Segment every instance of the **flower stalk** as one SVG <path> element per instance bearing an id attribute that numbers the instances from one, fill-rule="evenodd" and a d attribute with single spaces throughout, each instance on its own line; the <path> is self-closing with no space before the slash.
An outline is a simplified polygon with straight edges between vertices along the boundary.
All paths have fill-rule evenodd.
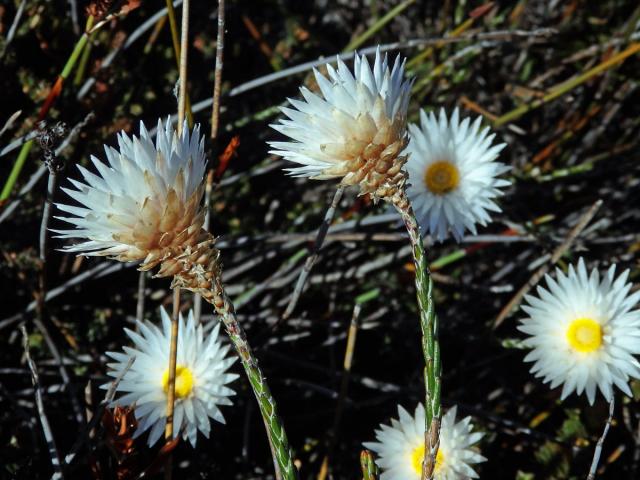
<path id="1" fill-rule="evenodd" d="M 167 421 L 165 429 L 165 437 L 169 442 L 174 434 L 173 421 L 175 406 L 175 385 L 177 362 L 177 351 L 179 324 L 180 300 L 180 288 L 176 287 L 173 291 L 173 308 L 171 320 L 171 335 L 168 372 L 169 372 L 168 380 L 167 401 Z"/>
<path id="2" fill-rule="evenodd" d="M 265 425 L 269 442 L 272 450 L 277 477 L 286 480 L 297 480 L 297 471 L 292 459 L 292 454 L 283 424 L 278 414 L 276 404 L 261 370 L 249 344 L 244 330 L 238 321 L 233 304 L 226 293 L 222 281 L 222 274 L 219 258 L 219 252 L 214 246 L 215 239 L 210 233 L 202 231 L 197 245 L 185 248 L 182 252 L 174 252 L 169 261 L 170 269 L 161 264 L 159 276 L 165 276 L 164 272 L 172 271 L 174 276 L 172 288 L 179 287 L 201 295 L 203 299 L 212 304 L 224 325 L 228 335 L 240 359 L 252 389 L 256 397 Z"/>
<path id="3" fill-rule="evenodd" d="M 237 319 L 233 305 L 225 291 L 219 275 L 214 276 L 212 303 L 221 319 L 230 338 L 238 354 L 257 400 L 266 428 L 269 441 L 275 461 L 277 477 L 286 480 L 297 480 L 297 471 L 292 460 L 292 453 L 284 427 L 278 414 L 275 400 L 272 395 L 256 358 L 253 354 L 244 331 Z"/>
<path id="4" fill-rule="evenodd" d="M 417 300 L 420 313 L 420 322 L 422 334 L 422 347 L 425 365 L 424 371 L 425 393 L 425 454 L 422 473 L 422 480 L 433 480 L 437 453 L 439 446 L 439 437 L 441 417 L 441 371 L 440 348 L 438 340 L 438 329 L 433 300 L 433 283 L 429 270 L 425 251 L 419 226 L 412 208 L 403 188 L 395 195 L 388 199 L 400 214 L 407 230 L 412 247 L 412 251 L 415 267 L 415 280 Z"/>
<path id="5" fill-rule="evenodd" d="M 180 294 L 180 287 L 174 287 L 173 296 L 173 308 L 171 322 L 171 333 L 169 363 L 169 369 L 167 399 L 167 422 L 165 432 L 165 438 L 169 441 L 173 438 L 174 430 L 173 426 L 175 403 L 175 386 L 177 362 L 177 351 L 179 328 Z M 190 4 L 189 0 L 184 0 L 182 7 L 181 48 L 179 64 L 179 79 L 178 118 L 178 137 L 182 134 L 185 119 L 187 91 L 187 50 L 189 18 L 189 8 Z M 167 465 L 166 475 L 169 479 L 171 476 L 171 456 Z"/>

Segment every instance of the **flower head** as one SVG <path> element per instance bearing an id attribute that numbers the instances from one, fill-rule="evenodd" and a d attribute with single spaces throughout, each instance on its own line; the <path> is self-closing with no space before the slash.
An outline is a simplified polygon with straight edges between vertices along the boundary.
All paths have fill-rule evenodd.
<path id="1" fill-rule="evenodd" d="M 80 238 L 82 242 L 64 249 L 70 252 L 79 252 L 85 255 L 111 256 L 121 261 L 141 261 L 143 270 L 149 270 L 172 255 L 172 251 L 201 242 L 201 228 L 204 221 L 204 212 L 201 205 L 205 167 L 204 144 L 197 125 L 190 136 L 186 123 L 180 137 L 168 121 L 164 123 L 159 119 L 155 144 L 141 121 L 139 137 L 130 137 L 123 131 L 118 136 L 118 150 L 105 145 L 107 165 L 92 155 L 91 160 L 97 170 L 97 175 L 78 165 L 85 182 L 70 180 L 76 189 L 62 189 L 82 206 L 78 207 L 59 203 L 58 208 L 71 216 L 58 218 L 75 226 L 75 229 L 57 230 L 61 238 Z"/>
<path id="2" fill-rule="evenodd" d="M 226 373 L 230 366 L 236 361 L 236 357 L 226 357 L 231 346 L 223 346 L 219 338 L 219 325 L 215 326 L 205 340 L 202 323 L 196 326 L 192 310 L 190 310 L 187 323 L 180 314 L 175 389 L 174 426 L 174 439 L 180 434 L 195 447 L 198 430 L 208 438 L 211 428 L 209 417 L 224 424 L 224 418 L 218 405 L 232 405 L 229 397 L 236 393 L 225 385 L 238 378 L 238 374 Z M 135 348 L 123 347 L 124 352 L 106 352 L 116 363 L 109 363 L 109 376 L 116 378 L 122 374 L 131 358 L 135 357 L 133 364 L 118 384 L 117 391 L 126 393 L 113 403 L 125 406 L 134 405 L 136 417 L 139 423 L 134 438 L 150 429 L 148 443 L 151 447 L 163 434 L 166 423 L 166 415 L 171 328 L 171 320 L 165 310 L 161 307 L 162 330 L 149 322 L 136 321 L 140 334 L 125 328 L 126 333 L 134 343 Z M 109 384 L 102 387 L 108 388 Z"/>
<path id="3" fill-rule="evenodd" d="M 405 181 L 402 167 L 406 161 L 406 155 L 401 155 L 407 144 L 406 119 L 411 82 L 404 79 L 404 63 L 398 54 L 391 71 L 388 66 L 387 56 L 382 57 L 378 49 L 372 70 L 365 56 L 355 55 L 353 74 L 341 59 L 337 58 L 337 69 L 327 64 L 328 78 L 314 70 L 315 77 L 321 93 L 316 95 L 303 86 L 300 90 L 304 100 L 288 99 L 293 108 L 285 107 L 281 111 L 288 117 L 272 127 L 293 140 L 286 142 L 270 142 L 274 153 L 301 165 L 290 169 L 293 175 L 319 179 L 341 178 L 342 185 L 359 185 L 362 194 L 370 193 L 376 198 L 390 196 Z"/>
<path id="4" fill-rule="evenodd" d="M 409 178 L 408 194 L 422 228 L 437 240 L 443 241 L 447 236 L 449 230 L 459 242 L 466 230 L 476 233 L 476 223 L 486 225 L 490 220 L 489 211 L 499 212 L 500 208 L 492 201 L 503 193 L 499 188 L 508 186 L 510 182 L 496 178 L 508 170 L 507 166 L 495 161 L 505 144 L 491 146 L 495 134 L 489 135 L 489 127 L 480 130 L 481 118 L 476 119 L 471 125 L 470 118 L 459 121 L 459 112 L 457 108 L 449 120 L 441 109 L 438 119 L 433 113 L 420 112 L 421 125 L 410 124 L 409 128 L 410 140 L 408 148 L 409 158 L 406 165 Z"/>
<path id="5" fill-rule="evenodd" d="M 377 442 L 364 443 L 365 447 L 377 453 L 378 458 L 377 463 L 383 471 L 380 480 L 417 480 L 421 479 L 422 465 L 425 453 L 424 444 L 425 410 L 423 404 L 418 404 L 413 417 L 402 407 L 398 406 L 399 420 L 391 419 L 391 426 L 382 424 L 380 430 L 375 431 Z M 456 423 L 457 408 L 453 407 L 442 418 L 440 434 L 440 444 L 436 459 L 435 480 L 459 480 L 478 477 L 471 465 L 487 460 L 472 448 L 482 437 L 483 433 L 473 432 L 470 416 Z"/>
<path id="6" fill-rule="evenodd" d="M 567 275 L 557 269 L 555 281 L 550 275 L 546 276 L 547 289 L 537 286 L 538 297 L 526 296 L 529 305 L 521 308 L 530 316 L 522 320 L 518 329 L 530 336 L 523 343 L 533 349 L 525 358 L 526 362 L 534 362 L 531 372 L 537 377 L 543 377 L 544 382 L 551 382 L 551 389 L 563 384 L 562 400 L 574 391 L 579 395 L 585 391 L 590 404 L 594 403 L 596 391 L 599 388 L 606 400 L 611 402 L 614 384 L 629 396 L 633 395 L 628 385 L 629 377 L 640 378 L 640 365 L 633 355 L 640 353 L 640 310 L 632 310 L 640 298 L 640 292 L 629 295 L 632 284 L 627 283 L 628 269 L 615 279 L 615 265 L 611 266 L 603 277 L 595 269 L 588 273 L 584 261 L 580 259 L 576 270 L 571 264 Z"/>

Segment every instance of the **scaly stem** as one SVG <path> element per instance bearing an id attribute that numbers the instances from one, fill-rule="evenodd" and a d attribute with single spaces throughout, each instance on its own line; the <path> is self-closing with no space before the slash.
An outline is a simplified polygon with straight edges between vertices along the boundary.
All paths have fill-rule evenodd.
<path id="1" fill-rule="evenodd" d="M 422 334 L 422 347 L 425 365 L 424 371 L 425 393 L 425 457 L 423 463 L 422 480 L 433 480 L 439 441 L 439 437 L 441 414 L 441 373 L 440 350 L 438 339 L 438 329 L 432 296 L 433 284 L 429 271 L 419 226 L 412 208 L 403 189 L 389 200 L 400 214 L 407 230 L 411 242 L 415 268 L 415 278 L 416 292 L 420 314 L 420 319 Z"/>
<path id="2" fill-rule="evenodd" d="M 362 469 L 363 480 L 379 480 L 379 473 L 378 468 L 374 461 L 373 456 L 370 451 L 366 450 L 362 450 L 360 457 L 361 471 Z"/>
<path id="3" fill-rule="evenodd" d="M 239 356 L 257 400 L 266 428 L 268 437 L 274 457 L 274 465 L 276 469 L 276 477 L 285 480 L 297 480 L 297 471 L 292 460 L 292 454 L 284 427 L 278 415 L 275 400 L 271 394 L 265 378 L 249 345 L 244 331 L 238 322 L 233 305 L 227 296 L 218 273 L 213 280 L 213 296 L 212 303 L 224 324 L 227 332 Z"/>

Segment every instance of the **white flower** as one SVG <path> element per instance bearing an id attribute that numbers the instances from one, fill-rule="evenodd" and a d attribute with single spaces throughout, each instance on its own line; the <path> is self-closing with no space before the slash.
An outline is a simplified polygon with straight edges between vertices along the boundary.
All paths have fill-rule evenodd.
<path id="1" fill-rule="evenodd" d="M 400 155 L 406 146 L 406 119 L 411 83 L 404 79 L 404 62 L 398 55 L 390 72 L 386 55 L 382 59 L 378 48 L 372 70 L 365 56 L 355 55 L 353 74 L 341 59 L 337 58 L 337 70 L 327 64 L 328 78 L 313 70 L 321 95 L 313 93 L 304 86 L 300 90 L 304 100 L 288 99 L 294 108 L 285 107 L 280 110 L 288 117 L 272 127 L 293 140 L 286 142 L 269 142 L 273 148 L 271 152 L 301 165 L 290 169 L 291 173 L 298 176 L 320 179 L 340 178 L 343 185 L 360 185 L 362 193 L 374 193 L 380 189 L 384 196 L 384 187 L 393 185 L 405 179 L 401 170 L 407 156 Z"/>
<path id="2" fill-rule="evenodd" d="M 576 269 L 570 264 L 567 276 L 558 269 L 556 273 L 557 281 L 546 275 L 547 289 L 537 286 L 538 297 L 525 296 L 529 305 L 521 307 L 530 317 L 522 320 L 518 329 L 530 336 L 524 343 L 533 350 L 525 357 L 525 361 L 534 362 L 531 372 L 554 388 L 563 383 L 562 400 L 575 391 L 579 395 L 585 390 L 590 405 L 594 403 L 597 387 L 608 401 L 612 401 L 614 384 L 628 395 L 633 395 L 628 385 L 629 377 L 640 378 L 640 365 L 633 355 L 640 353 L 640 310 L 632 310 L 640 299 L 640 291 L 630 295 L 631 283 L 626 283 L 629 271 L 625 271 L 616 280 L 614 264 L 610 267 L 602 279 L 596 269 L 588 273 L 584 262 L 581 258 Z"/>
<path id="3" fill-rule="evenodd" d="M 76 189 L 62 189 L 83 206 L 57 204 L 58 208 L 72 216 L 59 218 L 77 227 L 69 230 L 55 230 L 63 238 L 81 238 L 83 242 L 67 247 L 65 251 L 94 255 L 112 256 L 121 261 L 143 261 L 142 269 L 150 269 L 159 263 L 171 249 L 197 243 L 204 219 L 204 212 L 200 205 L 204 190 L 203 183 L 205 168 L 204 143 L 197 125 L 190 136 L 186 123 L 181 136 L 176 133 L 169 120 L 164 123 L 159 119 L 155 144 L 143 123 L 140 123 L 140 137 L 130 137 L 123 131 L 118 136 L 119 150 L 105 146 L 107 165 L 92 155 L 91 159 L 97 170 L 97 175 L 78 165 L 85 182 L 71 180 Z"/>
<path id="4" fill-rule="evenodd" d="M 377 454 L 378 458 L 376 462 L 382 470 L 381 480 L 419 480 L 421 476 L 424 451 L 425 410 L 423 404 L 418 404 L 413 417 L 403 408 L 398 406 L 399 420 L 391 419 L 391 426 L 382 424 L 380 430 L 375 431 L 378 442 L 368 442 L 363 445 Z M 484 436 L 479 432 L 472 432 L 471 418 L 467 417 L 456 423 L 457 407 L 453 407 L 442 417 L 440 436 L 440 444 L 436 459 L 435 480 L 459 480 L 479 477 L 471 466 L 487 460 L 472 447 Z"/>
<path id="5" fill-rule="evenodd" d="M 493 200 L 504 193 L 498 189 L 508 186 L 510 182 L 496 178 L 510 168 L 494 160 L 506 144 L 490 146 L 496 134 L 489 135 L 489 127 L 480 130 L 481 120 L 480 116 L 471 125 L 469 117 L 459 122 L 459 110 L 455 109 L 450 121 L 442 108 L 438 118 L 432 113 L 420 112 L 421 125 L 410 124 L 409 128 L 410 142 L 407 150 L 409 157 L 406 166 L 409 177 L 408 194 L 422 229 L 439 241 L 445 240 L 449 229 L 458 242 L 463 236 L 466 229 L 476 235 L 476 223 L 486 225 L 490 220 L 489 211 L 500 212 L 499 208 Z"/>
<path id="6" fill-rule="evenodd" d="M 211 428 L 209 418 L 225 424 L 224 418 L 218 406 L 233 404 L 228 397 L 236 393 L 225 385 L 236 379 L 239 375 L 226 372 L 235 361 L 236 357 L 226 357 L 231 346 L 220 344 L 218 323 L 205 340 L 202 323 L 196 326 L 192 310 L 186 323 L 180 314 L 177 356 L 174 419 L 174 439 L 180 434 L 195 447 L 198 430 L 208 438 Z M 123 347 L 124 352 L 106 352 L 117 362 L 108 364 L 108 375 L 115 378 L 119 377 L 131 358 L 135 356 L 135 361 L 118 386 L 117 391 L 126 393 L 113 403 L 125 406 L 135 405 L 135 416 L 139 423 L 134 438 L 150 429 L 148 443 L 151 447 L 164 433 L 166 418 L 171 321 L 165 310 L 161 308 L 163 330 L 148 322 L 136 322 L 140 333 L 125 329 L 127 334 L 135 344 L 135 348 Z M 108 388 L 110 383 L 102 387 Z"/>

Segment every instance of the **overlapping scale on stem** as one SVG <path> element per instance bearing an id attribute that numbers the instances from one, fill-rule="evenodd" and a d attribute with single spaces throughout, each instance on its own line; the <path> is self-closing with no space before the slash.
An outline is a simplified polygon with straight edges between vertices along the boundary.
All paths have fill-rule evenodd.
<path id="1" fill-rule="evenodd" d="M 419 227 L 412 208 L 404 191 L 392 197 L 390 201 L 401 215 L 410 239 L 415 267 L 415 278 L 416 292 L 420 315 L 420 320 L 422 335 L 422 347 L 425 364 L 424 372 L 425 392 L 425 461 L 423 465 L 423 479 L 431 480 L 434 474 L 437 453 L 439 445 L 439 436 L 441 417 L 441 372 L 440 347 L 438 339 L 438 325 L 433 303 L 433 282 L 429 272 L 426 255 Z"/>

